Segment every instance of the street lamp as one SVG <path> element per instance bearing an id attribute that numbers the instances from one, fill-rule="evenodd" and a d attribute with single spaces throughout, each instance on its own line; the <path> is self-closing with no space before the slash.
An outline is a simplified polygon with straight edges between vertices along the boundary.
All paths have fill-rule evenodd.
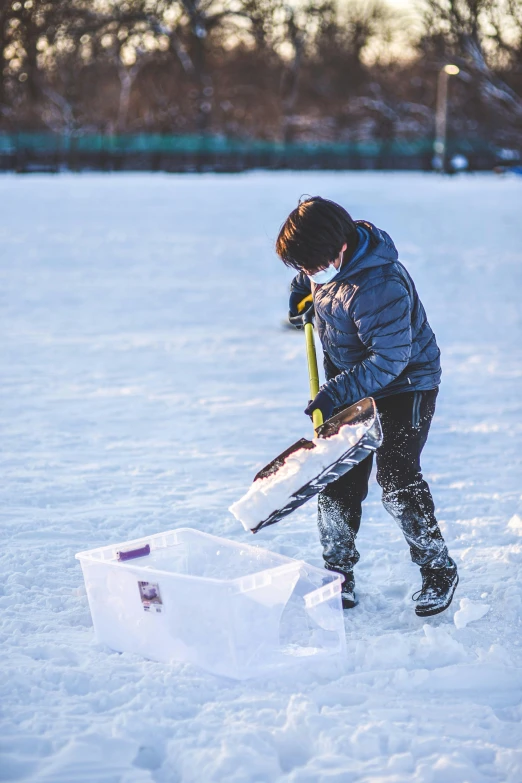
<path id="1" fill-rule="evenodd" d="M 434 149 L 433 167 L 436 171 L 445 172 L 446 137 L 447 121 L 447 105 L 448 83 L 449 76 L 458 75 L 460 70 L 458 66 L 451 64 L 446 64 L 440 71 L 438 76 L 437 89 L 436 126 Z"/>

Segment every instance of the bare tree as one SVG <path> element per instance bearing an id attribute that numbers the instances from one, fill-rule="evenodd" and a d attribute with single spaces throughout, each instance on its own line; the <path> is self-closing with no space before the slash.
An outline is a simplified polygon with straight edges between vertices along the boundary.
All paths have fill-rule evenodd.
<path id="1" fill-rule="evenodd" d="M 424 42 L 432 36 L 438 36 L 444 43 L 444 53 L 451 56 L 460 66 L 468 69 L 473 75 L 485 102 L 491 104 L 504 113 L 522 118 L 522 99 L 499 75 L 495 70 L 495 51 L 488 51 L 487 41 L 495 41 L 502 49 L 507 47 L 505 27 L 508 21 L 508 16 L 499 17 L 499 0 L 425 0 L 425 24 L 429 34 L 425 37 Z M 511 9 L 511 19 L 519 23 L 522 16 L 520 0 L 512 0 L 506 6 L 506 10 Z M 487 28 L 491 25 L 495 31 L 493 35 L 488 34 Z"/>
<path id="2" fill-rule="evenodd" d="M 187 77 L 194 86 L 196 93 L 196 129 L 203 134 L 210 129 L 214 100 L 214 88 L 210 56 L 212 36 L 227 20 L 246 16 L 245 11 L 228 0 L 177 0 L 173 3 L 165 3 L 153 20 L 150 14 L 148 20 L 157 32 L 168 37 L 172 49 L 178 58 Z"/>
<path id="3" fill-rule="evenodd" d="M 331 0 L 324 0 L 318 3 L 312 0 L 300 6 L 286 5 L 285 10 L 285 41 L 291 53 L 287 60 L 287 64 L 282 76 L 281 84 L 282 106 L 283 138 L 285 142 L 293 141 L 295 135 L 294 118 L 300 91 L 301 79 L 305 58 L 310 56 L 322 15 L 330 14 L 331 8 Z"/>
<path id="4" fill-rule="evenodd" d="M 368 70 L 363 61 L 364 51 L 377 36 L 384 37 L 388 28 L 390 15 L 387 6 L 379 0 L 371 0 L 362 3 L 357 0 L 344 7 L 342 15 L 339 5 L 334 2 L 330 3 L 326 10 L 321 16 L 314 46 L 315 54 L 313 58 L 312 79 L 318 86 L 319 91 L 324 95 L 333 94 L 342 99 L 353 97 L 366 88 L 368 80 Z M 313 78 L 314 71 L 317 76 Z"/>

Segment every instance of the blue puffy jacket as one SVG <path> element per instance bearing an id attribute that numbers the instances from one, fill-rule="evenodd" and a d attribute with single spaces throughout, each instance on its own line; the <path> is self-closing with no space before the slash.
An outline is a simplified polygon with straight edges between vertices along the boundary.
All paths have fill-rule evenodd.
<path id="1" fill-rule="evenodd" d="M 322 388 L 328 392 L 337 406 L 351 404 L 368 395 L 377 399 L 402 392 L 433 389 L 439 385 L 441 376 L 440 351 L 411 277 L 399 261 L 396 247 L 388 234 L 365 221 L 356 221 L 359 243 L 354 254 L 331 282 L 323 285 L 313 284 L 303 272 L 292 280 L 291 291 L 307 296 L 312 290 L 315 307 L 317 327 L 324 353 L 324 364 L 327 381 Z"/>

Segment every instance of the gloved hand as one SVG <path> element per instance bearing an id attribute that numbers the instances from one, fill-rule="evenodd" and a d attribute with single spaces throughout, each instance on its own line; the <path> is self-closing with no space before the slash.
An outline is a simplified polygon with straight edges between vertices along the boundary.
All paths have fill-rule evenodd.
<path id="1" fill-rule="evenodd" d="M 312 414 L 315 409 L 319 409 L 321 411 L 323 418 L 323 423 L 332 416 L 335 405 L 329 394 L 324 390 L 320 390 L 314 399 L 315 400 L 310 401 L 304 413 L 312 418 Z"/>
<path id="2" fill-rule="evenodd" d="M 313 314 L 314 306 L 311 295 L 305 297 L 300 293 L 292 292 L 289 301 L 289 308 L 288 321 L 296 328 L 303 329 L 306 322 L 305 317 L 307 318 Z"/>

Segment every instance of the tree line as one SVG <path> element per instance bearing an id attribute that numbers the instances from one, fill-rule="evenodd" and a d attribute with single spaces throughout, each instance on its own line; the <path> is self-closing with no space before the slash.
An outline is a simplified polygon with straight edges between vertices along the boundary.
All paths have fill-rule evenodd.
<path id="1" fill-rule="evenodd" d="M 430 137 L 433 133 L 437 78 L 441 68 L 450 61 L 462 70 L 450 83 L 450 132 L 468 137 L 485 138 L 501 146 L 519 146 L 522 126 L 522 0 L 420 0 L 415 14 L 388 6 L 385 0 L 7 0 L 0 0 L 0 131 L 45 130 L 61 133 L 96 132 L 108 134 L 143 133 L 222 134 L 228 137 L 291 141 L 409 140 Z"/>

